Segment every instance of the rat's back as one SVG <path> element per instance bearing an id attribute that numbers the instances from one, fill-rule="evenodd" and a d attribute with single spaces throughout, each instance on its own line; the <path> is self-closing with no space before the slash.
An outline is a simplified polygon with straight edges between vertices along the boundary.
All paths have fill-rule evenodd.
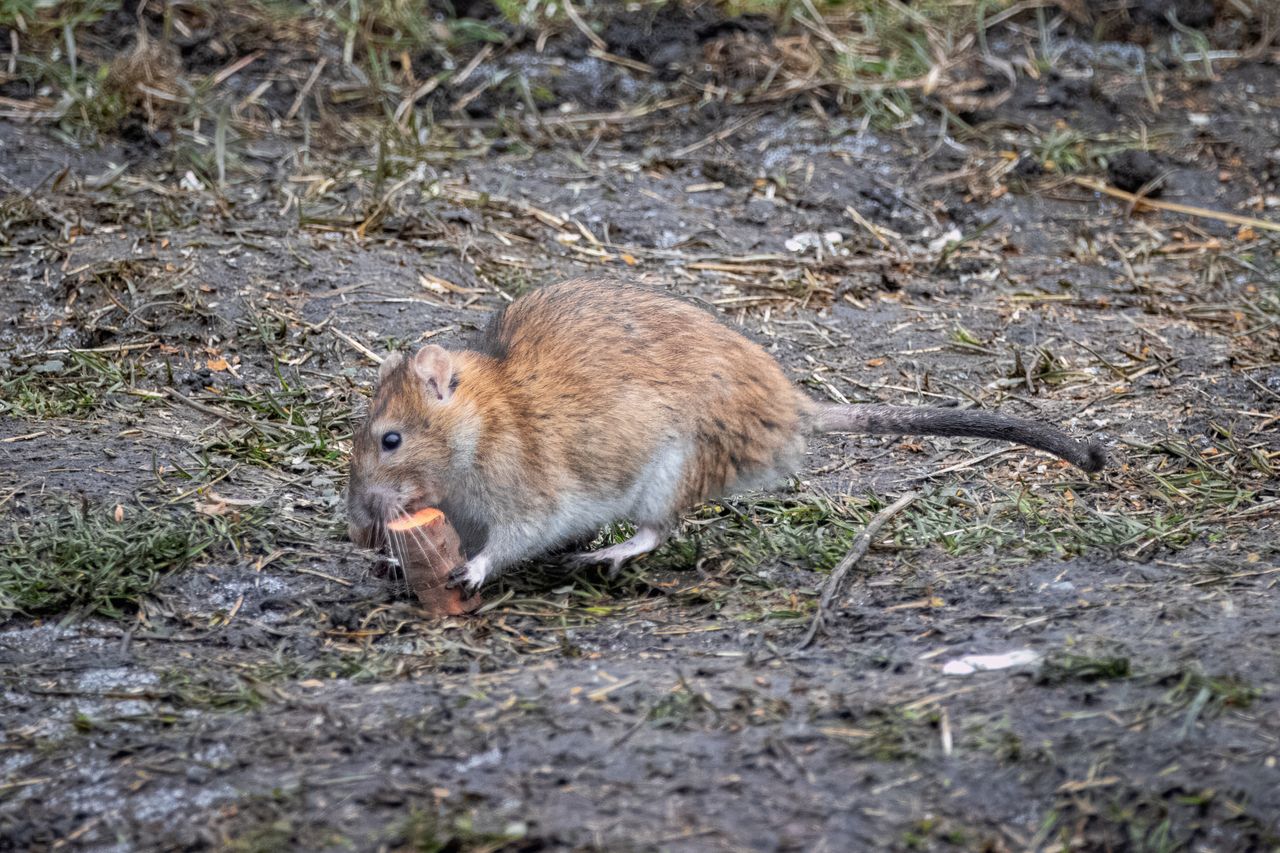
<path id="1" fill-rule="evenodd" d="M 721 326 L 706 312 L 681 299 L 656 290 L 626 284 L 590 279 L 574 279 L 550 285 L 524 295 L 493 317 L 476 349 L 499 359 L 516 362 L 554 358 L 567 360 L 566 369 L 573 369 L 573 365 L 616 364 L 638 357 L 661 358 L 673 351 L 672 339 L 680 339 L 684 346 L 704 344 L 721 333 L 740 337 Z"/>
<path id="2" fill-rule="evenodd" d="M 506 385 L 517 393 L 547 461 L 586 485 L 621 491 L 635 485 L 640 477 L 672 479 L 670 512 L 737 488 L 753 487 L 796 467 L 803 454 L 801 419 L 809 404 L 765 351 L 700 308 L 664 293 L 636 286 L 578 279 L 551 285 L 521 297 L 492 320 L 477 349 L 499 361 Z"/>

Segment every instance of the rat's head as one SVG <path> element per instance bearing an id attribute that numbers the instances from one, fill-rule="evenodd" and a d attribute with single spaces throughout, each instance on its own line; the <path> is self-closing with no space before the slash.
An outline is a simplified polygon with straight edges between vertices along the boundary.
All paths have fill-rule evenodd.
<path id="1" fill-rule="evenodd" d="M 355 430 L 348 488 L 349 535 L 353 541 L 370 548 L 379 544 L 386 522 L 406 513 L 438 504 L 447 497 L 447 481 L 453 460 L 454 435 L 458 422 L 454 361 L 449 352 L 438 346 L 428 345 L 408 359 L 397 353 L 389 356 L 380 367 L 378 384 L 366 421 Z"/>

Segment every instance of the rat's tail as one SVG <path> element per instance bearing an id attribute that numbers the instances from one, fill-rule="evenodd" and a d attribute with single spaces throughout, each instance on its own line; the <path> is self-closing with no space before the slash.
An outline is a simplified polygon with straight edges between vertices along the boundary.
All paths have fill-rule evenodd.
<path id="1" fill-rule="evenodd" d="M 1106 451 L 1098 441 L 1079 442 L 1055 427 L 1028 419 L 986 411 L 928 407 L 914 407 L 868 404 L 864 405 L 832 405 L 821 407 L 814 415 L 810 427 L 816 432 L 847 432 L 867 434 L 958 436 L 994 439 L 1021 444 L 1051 453 L 1090 473 L 1100 471 L 1107 463 Z"/>

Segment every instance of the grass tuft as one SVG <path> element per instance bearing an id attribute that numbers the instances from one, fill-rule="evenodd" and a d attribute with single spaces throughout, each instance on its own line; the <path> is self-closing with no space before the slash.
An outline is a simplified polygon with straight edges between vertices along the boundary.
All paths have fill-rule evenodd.
<path id="1" fill-rule="evenodd" d="M 0 545 L 0 617 L 14 614 L 45 615 L 71 611 L 123 619 L 167 575 L 186 567 L 226 535 L 214 520 L 182 518 L 134 508 L 118 512 L 68 503 L 37 514 L 30 522 L 13 524 L 8 542 Z"/>
<path id="2" fill-rule="evenodd" d="M 74 352 L 41 362 L 24 364 L 8 372 L 0 366 L 0 415 L 38 420 L 62 417 L 84 417 L 94 413 L 112 396 L 132 387 L 136 378 L 126 374 L 126 365 L 120 361 L 114 361 L 96 353 Z"/>
<path id="3" fill-rule="evenodd" d="M 852 498 L 842 506 L 825 497 L 816 496 L 782 497 L 727 500 L 701 508 L 687 523 L 686 535 L 669 543 L 649 562 L 673 568 L 691 568 L 704 558 L 732 561 L 738 570 L 749 570 L 768 563 L 780 562 L 811 570 L 828 571 L 835 566 L 878 505 L 874 500 L 860 503 Z"/>
<path id="4" fill-rule="evenodd" d="M 397 848 L 418 851 L 422 853 L 443 853 L 447 851 L 492 850 L 504 849 L 526 837 L 528 829 L 523 823 L 509 823 L 496 830 L 477 828 L 475 819 L 465 814 L 448 820 L 431 811 L 415 809 L 410 814 L 397 834 Z"/>
<path id="5" fill-rule="evenodd" d="M 1037 683 L 1043 685 L 1057 685 L 1072 681 L 1092 682 L 1125 679 L 1131 676 L 1131 664 L 1127 657 L 1092 657 L 1084 655 L 1066 653 L 1051 656 L 1045 660 L 1037 676 Z"/>

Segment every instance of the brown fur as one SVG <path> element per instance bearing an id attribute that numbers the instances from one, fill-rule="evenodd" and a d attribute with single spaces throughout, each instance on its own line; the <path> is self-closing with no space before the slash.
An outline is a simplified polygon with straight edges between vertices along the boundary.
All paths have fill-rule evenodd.
<path id="1" fill-rule="evenodd" d="M 694 435 L 695 456 L 682 483 L 677 511 L 730 489 L 741 474 L 792 461 L 802 413 L 808 405 L 764 350 L 688 303 L 639 288 L 576 280 L 545 288 L 519 300 L 495 318 L 478 350 L 455 353 L 456 392 L 447 405 L 429 398 L 408 359 L 392 366 L 380 383 L 367 422 L 356 432 L 350 492 L 357 496 L 372 479 L 408 485 L 406 505 L 421 501 L 448 503 L 454 478 L 465 478 L 487 505 L 483 514 L 461 506 L 462 528 L 482 527 L 489 512 L 537 519 L 551 510 L 558 497 L 569 492 L 605 496 L 629 487 L 661 445 Z M 404 436 L 404 444 L 395 454 L 382 454 L 377 440 L 393 426 Z M 469 442 L 474 440 L 474 463 L 470 471 L 452 471 L 449 462 Z M 691 373 L 689 364 L 702 364 L 706 370 Z M 761 429 L 763 412 L 771 429 Z"/>

